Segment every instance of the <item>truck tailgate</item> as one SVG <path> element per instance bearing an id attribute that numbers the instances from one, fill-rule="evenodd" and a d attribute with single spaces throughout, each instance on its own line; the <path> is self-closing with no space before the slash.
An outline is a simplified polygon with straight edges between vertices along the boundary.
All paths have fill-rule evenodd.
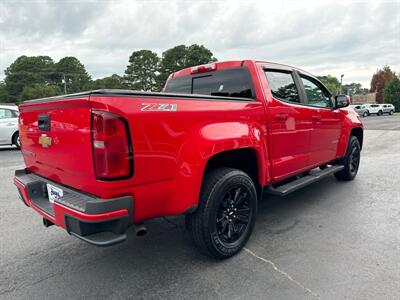
<path id="1" fill-rule="evenodd" d="M 20 105 L 20 136 L 22 144 L 22 151 L 27 169 L 32 172 L 60 183 L 82 189 L 81 182 L 89 182 L 85 179 L 94 177 L 94 173 L 92 155 L 90 126 L 91 114 L 91 110 L 88 96 L 70 99 L 54 100 L 46 102 L 37 102 L 27 103 Z"/>

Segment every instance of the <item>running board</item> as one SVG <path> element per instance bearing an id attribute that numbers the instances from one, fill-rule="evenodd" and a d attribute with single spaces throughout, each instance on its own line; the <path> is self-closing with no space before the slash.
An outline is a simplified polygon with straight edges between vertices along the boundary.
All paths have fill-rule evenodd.
<path id="1" fill-rule="evenodd" d="M 289 194 L 308 185 L 320 180 L 326 177 L 343 169 L 345 167 L 342 165 L 334 165 L 321 170 L 315 171 L 311 171 L 310 174 L 277 187 L 270 186 L 266 189 L 266 193 L 275 195 L 284 196 Z"/>

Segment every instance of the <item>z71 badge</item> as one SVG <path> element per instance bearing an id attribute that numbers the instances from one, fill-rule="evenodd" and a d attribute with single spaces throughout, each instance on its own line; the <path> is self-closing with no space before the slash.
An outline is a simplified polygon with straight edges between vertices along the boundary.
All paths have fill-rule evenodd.
<path id="1" fill-rule="evenodd" d="M 177 111 L 177 104 L 159 103 L 142 103 L 141 111 Z"/>

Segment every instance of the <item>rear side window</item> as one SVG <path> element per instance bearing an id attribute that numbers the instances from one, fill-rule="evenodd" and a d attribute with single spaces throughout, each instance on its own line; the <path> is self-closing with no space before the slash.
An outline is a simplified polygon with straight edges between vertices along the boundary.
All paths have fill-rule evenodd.
<path id="1" fill-rule="evenodd" d="M 213 72 L 193 75 L 188 75 L 170 79 L 167 84 L 164 92 L 184 94 L 196 94 L 216 96 L 248 98 L 255 98 L 253 87 L 249 72 L 246 68 L 232 68 L 228 69 L 218 70 Z"/>
<path id="2" fill-rule="evenodd" d="M 0 119 L 13 118 L 13 114 L 12 114 L 11 110 L 5 109 L 0 109 Z"/>
<path id="3" fill-rule="evenodd" d="M 274 97 L 285 101 L 296 102 L 300 102 L 300 97 L 293 78 L 291 72 L 278 71 L 268 70 L 265 71 L 268 83 L 272 93 Z"/>

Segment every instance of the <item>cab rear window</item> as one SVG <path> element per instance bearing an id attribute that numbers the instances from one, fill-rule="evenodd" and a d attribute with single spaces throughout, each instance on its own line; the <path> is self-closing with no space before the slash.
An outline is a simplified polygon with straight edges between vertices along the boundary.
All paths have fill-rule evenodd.
<path id="1" fill-rule="evenodd" d="M 188 94 L 197 94 L 215 96 L 230 97 L 249 98 L 254 99 L 255 97 L 254 91 L 249 72 L 246 68 L 231 68 L 211 72 L 192 75 L 188 75 L 170 79 L 167 83 L 165 90 L 165 92 L 171 93 Z"/>

